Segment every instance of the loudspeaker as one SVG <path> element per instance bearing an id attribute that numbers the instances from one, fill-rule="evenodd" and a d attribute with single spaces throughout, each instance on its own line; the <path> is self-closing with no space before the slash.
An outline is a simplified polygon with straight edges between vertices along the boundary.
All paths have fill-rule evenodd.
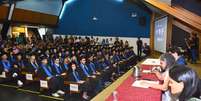
<path id="1" fill-rule="evenodd" d="M 139 16 L 139 25 L 142 26 L 146 26 L 146 17 L 145 16 L 141 16 L 140 18 Z"/>

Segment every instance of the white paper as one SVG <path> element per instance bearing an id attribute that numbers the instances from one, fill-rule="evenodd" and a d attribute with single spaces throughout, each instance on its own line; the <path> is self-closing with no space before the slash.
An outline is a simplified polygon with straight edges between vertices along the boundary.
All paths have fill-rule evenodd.
<path id="1" fill-rule="evenodd" d="M 159 84 L 159 81 L 154 81 L 142 80 L 138 80 L 136 81 L 131 85 L 134 87 L 146 88 L 150 88 L 148 87 L 150 86 L 142 85 L 143 82 L 151 84 Z"/>
<path id="2" fill-rule="evenodd" d="M 31 74 L 26 74 L 26 80 L 33 80 L 33 75 Z"/>
<path id="3" fill-rule="evenodd" d="M 143 65 L 160 65 L 160 60 L 158 59 L 149 58 L 145 60 L 142 64 Z"/>
<path id="4" fill-rule="evenodd" d="M 0 78 L 6 78 L 6 74 L 7 73 L 3 72 L 2 73 L 0 76 Z"/>
<path id="5" fill-rule="evenodd" d="M 146 73 L 151 73 L 151 70 L 144 70 L 141 72 Z"/>
<path id="6" fill-rule="evenodd" d="M 48 81 L 42 80 L 40 80 L 40 87 L 44 88 L 48 88 Z"/>
<path id="7" fill-rule="evenodd" d="M 70 84 L 70 91 L 74 91 L 78 92 L 79 91 L 78 84 Z"/>

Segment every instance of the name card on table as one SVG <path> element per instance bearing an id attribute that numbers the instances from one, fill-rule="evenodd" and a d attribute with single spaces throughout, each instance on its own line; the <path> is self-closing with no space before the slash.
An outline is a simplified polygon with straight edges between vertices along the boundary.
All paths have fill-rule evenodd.
<path id="1" fill-rule="evenodd" d="M 3 72 L 2 73 L 0 76 L 0 78 L 6 78 L 6 74 L 7 73 Z"/>
<path id="2" fill-rule="evenodd" d="M 48 88 L 48 81 L 42 80 L 40 80 L 40 87 L 44 88 Z"/>
<path id="3" fill-rule="evenodd" d="M 155 65 L 159 66 L 160 64 L 160 60 L 159 59 L 155 59 L 149 58 L 145 60 L 142 64 L 143 65 Z"/>
<path id="4" fill-rule="evenodd" d="M 31 80 L 32 82 L 33 78 L 33 75 L 31 74 L 26 74 L 26 80 Z"/>
<path id="5" fill-rule="evenodd" d="M 70 84 L 70 91 L 73 91 L 78 92 L 79 90 L 78 84 Z"/>

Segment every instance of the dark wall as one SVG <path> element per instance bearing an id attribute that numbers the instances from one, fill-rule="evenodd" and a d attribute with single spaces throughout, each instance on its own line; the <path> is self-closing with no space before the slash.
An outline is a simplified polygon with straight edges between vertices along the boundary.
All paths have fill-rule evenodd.
<path id="1" fill-rule="evenodd" d="M 173 46 L 177 46 L 181 47 L 186 48 L 185 39 L 186 38 L 190 37 L 189 36 L 189 33 L 185 31 L 174 25 L 173 24 L 172 33 L 172 44 Z"/>
<path id="2" fill-rule="evenodd" d="M 200 16 L 201 16 L 201 0 L 172 0 L 172 4 L 175 5 L 179 5 L 188 10 L 195 13 Z"/>
<path id="3" fill-rule="evenodd" d="M 150 14 L 142 9 L 138 6 L 129 2 L 126 2 L 126 0 L 71 0 L 72 2 L 66 5 L 63 15 L 59 21 L 58 26 L 58 28 L 56 28 L 56 34 L 70 34 L 87 35 L 108 36 L 113 36 L 132 37 L 139 37 L 137 36 L 145 37 L 149 37 L 150 29 Z M 136 13 L 138 15 L 135 17 L 131 17 L 132 13 Z M 97 17 L 98 20 L 94 21 L 93 16 Z"/>

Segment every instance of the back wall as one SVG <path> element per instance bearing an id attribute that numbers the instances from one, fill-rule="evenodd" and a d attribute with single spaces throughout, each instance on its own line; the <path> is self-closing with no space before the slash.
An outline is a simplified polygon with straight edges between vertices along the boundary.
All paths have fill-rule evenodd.
<path id="1" fill-rule="evenodd" d="M 150 14 L 138 6 L 125 0 L 68 0 L 66 4 L 64 5 L 62 13 L 61 13 L 59 22 L 55 32 L 55 34 L 66 35 L 84 35 L 103 36 L 109 36 L 130 37 L 142 37 L 149 38 L 150 30 Z"/>

